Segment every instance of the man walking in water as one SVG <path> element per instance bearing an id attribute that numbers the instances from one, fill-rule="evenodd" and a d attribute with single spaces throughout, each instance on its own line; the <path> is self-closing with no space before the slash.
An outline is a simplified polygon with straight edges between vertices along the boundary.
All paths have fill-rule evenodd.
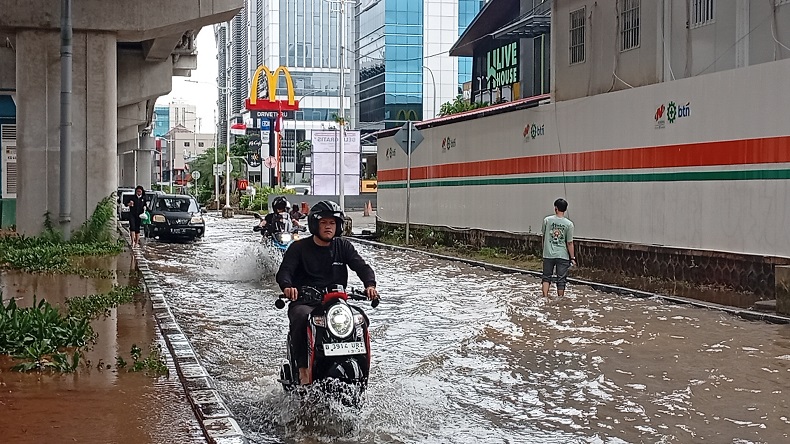
<path id="1" fill-rule="evenodd" d="M 568 271 L 571 265 L 575 265 L 575 257 L 573 239 L 574 224 L 564 216 L 569 204 L 564 199 L 560 198 L 554 202 L 555 214 L 544 219 L 541 232 L 543 239 L 543 258 L 542 291 L 544 297 L 548 298 L 551 281 L 556 281 L 558 297 L 564 296 Z M 552 277 L 556 268 L 556 278 Z"/>

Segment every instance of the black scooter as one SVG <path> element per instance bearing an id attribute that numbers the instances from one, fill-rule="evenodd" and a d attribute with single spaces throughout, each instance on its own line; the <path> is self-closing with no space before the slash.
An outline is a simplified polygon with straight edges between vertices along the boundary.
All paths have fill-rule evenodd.
<path id="1" fill-rule="evenodd" d="M 342 286 L 322 290 L 310 287 L 303 287 L 299 293 L 299 301 L 312 302 L 320 302 L 308 317 L 308 366 L 312 383 L 329 382 L 326 388 L 330 390 L 337 385 L 332 383 L 337 381 L 357 389 L 355 393 L 359 396 L 365 389 L 368 381 L 371 359 L 370 338 L 368 330 L 369 319 L 362 309 L 347 302 L 348 299 L 359 301 L 368 300 L 364 292 L 356 291 L 346 292 Z M 281 366 L 279 381 L 287 392 L 299 386 L 299 373 L 289 333 L 287 340 L 287 362 Z M 277 308 L 284 308 L 286 299 L 282 296 L 274 303 Z M 358 396 L 353 396 L 350 402 L 355 405 L 358 401 Z M 374 300 L 370 302 L 373 308 L 378 306 L 379 300 Z"/>

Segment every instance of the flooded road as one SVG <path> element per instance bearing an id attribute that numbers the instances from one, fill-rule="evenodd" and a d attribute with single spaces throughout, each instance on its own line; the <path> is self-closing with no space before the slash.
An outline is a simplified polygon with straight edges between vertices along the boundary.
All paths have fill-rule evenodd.
<path id="1" fill-rule="evenodd" d="M 394 252 L 356 245 L 376 271 L 383 302 L 377 309 L 365 308 L 370 317 L 374 366 L 365 402 L 358 412 L 325 400 L 305 405 L 283 393 L 276 380 L 278 367 L 285 357 L 286 314 L 274 308 L 276 260 L 269 258 L 252 231 L 253 219 L 224 220 L 209 216 L 205 240 L 190 244 L 166 244 L 150 241 L 144 248 L 179 323 L 252 442 L 320 443 L 690 443 L 781 443 L 790 441 L 790 327 L 745 321 L 719 312 L 600 293 L 586 287 L 570 286 L 563 300 L 542 301 L 539 282 L 532 277 L 499 273 L 410 253 Z"/>

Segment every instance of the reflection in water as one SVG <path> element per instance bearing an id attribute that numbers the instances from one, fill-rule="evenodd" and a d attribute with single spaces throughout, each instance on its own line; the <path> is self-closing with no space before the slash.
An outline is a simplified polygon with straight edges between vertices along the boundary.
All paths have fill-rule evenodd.
<path id="1" fill-rule="evenodd" d="M 286 315 L 272 306 L 278 292 L 273 276 L 279 260 L 268 258 L 245 219 L 209 219 L 207 236 L 200 242 L 184 246 L 151 242 L 145 247 L 154 269 L 167 284 L 166 291 L 177 317 L 247 433 L 260 442 L 419 443 L 547 443 L 696 442 L 787 442 L 790 423 L 786 393 L 790 388 L 790 327 L 744 321 L 718 312 L 594 292 L 589 288 L 571 286 L 563 299 L 546 302 L 540 296 L 539 282 L 529 276 L 509 275 L 410 254 L 358 247 L 376 270 L 384 299 L 379 309 L 366 309 L 370 316 L 374 366 L 362 409 L 354 410 L 313 395 L 307 402 L 284 393 L 276 381 L 278 368 L 285 355 Z"/>
<path id="2" fill-rule="evenodd" d="M 0 431 L 0 442 L 7 443 L 49 442 L 126 443 L 184 443 L 205 442 L 202 431 L 185 396 L 183 388 L 170 361 L 171 377 L 153 377 L 116 368 L 116 357 L 120 356 L 131 363 L 130 351 L 133 343 L 143 348 L 143 356 L 149 356 L 148 344 L 154 342 L 165 346 L 151 312 L 151 303 L 142 295 L 137 295 L 134 302 L 109 310 L 109 315 L 93 320 L 91 324 L 98 336 L 97 342 L 86 349 L 79 370 L 74 374 L 40 373 L 21 373 L 7 371 L 15 362 L 5 358 L 0 359 Z M 123 265 L 132 263 L 131 254 L 125 253 L 115 258 L 104 258 L 90 266 L 114 267 L 116 263 L 122 268 L 118 278 L 99 279 L 65 275 L 32 275 L 9 271 L 0 274 L 0 287 L 5 302 L 11 297 L 18 298 L 19 306 L 31 306 L 34 293 L 39 300 L 45 299 L 65 310 L 65 298 L 109 291 L 113 284 L 136 285 L 138 280 Z"/>

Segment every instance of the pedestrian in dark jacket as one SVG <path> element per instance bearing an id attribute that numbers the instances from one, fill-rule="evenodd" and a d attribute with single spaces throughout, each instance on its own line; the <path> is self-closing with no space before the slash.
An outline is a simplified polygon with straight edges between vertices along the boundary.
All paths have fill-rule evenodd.
<path id="1" fill-rule="evenodd" d="M 144 195 L 144 188 L 141 186 L 137 186 L 134 194 L 127 204 L 130 208 L 129 221 L 129 228 L 132 248 L 136 248 L 139 247 L 139 236 L 141 224 L 141 215 L 145 214 L 146 207 Z"/>

